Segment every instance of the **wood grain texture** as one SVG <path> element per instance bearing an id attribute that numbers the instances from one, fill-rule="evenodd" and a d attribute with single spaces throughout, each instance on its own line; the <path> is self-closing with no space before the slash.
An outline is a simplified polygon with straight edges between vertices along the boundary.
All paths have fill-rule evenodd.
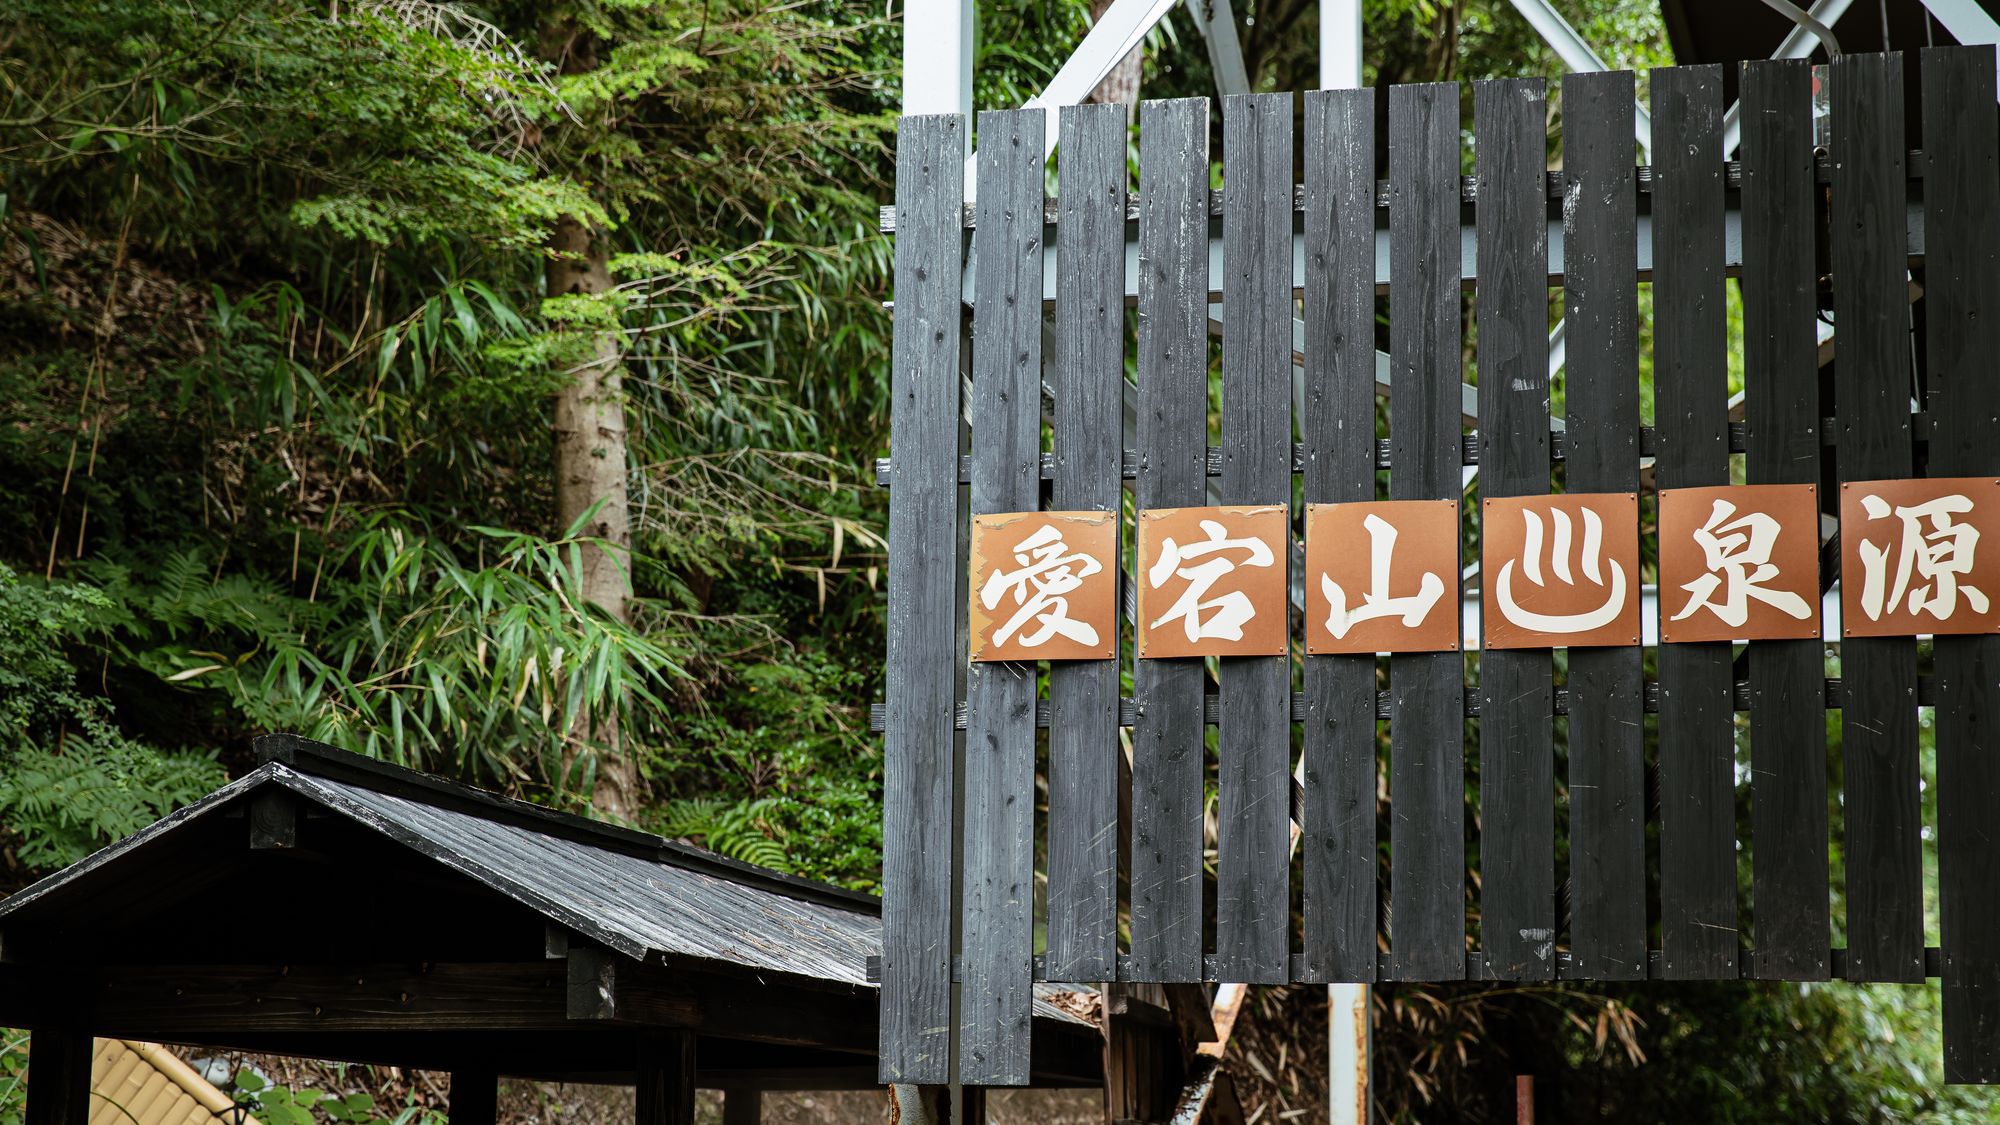
<path id="1" fill-rule="evenodd" d="M 1031 662 L 972 663 L 966 670 L 967 721 L 964 766 L 962 937 L 963 974 L 959 1007 L 959 1081 L 979 1085 L 1022 1085 L 1028 1081 L 1032 980 L 1036 665 Z M 977 225 L 972 252 L 977 273 L 969 415 L 972 420 L 972 515 L 1036 510 L 1039 505 L 1042 223 L 1045 113 L 1035 109 L 981 113 L 979 120 Z"/>
<path id="2" fill-rule="evenodd" d="M 1139 508 L 1194 506 L 1204 503 L 1207 428 L 1208 116 L 1206 98 L 1143 103 L 1140 112 L 1140 188 L 1138 312 L 1139 463 L 1136 489 Z M 1200 660 L 1136 661 L 1134 676 L 1130 938 L 1132 980 L 1184 983 L 1203 981 L 1203 885 L 1204 671 Z"/>
<path id="3" fill-rule="evenodd" d="M 1550 486 L 1547 253 L 1546 201 L 1541 178 L 1546 162 L 1544 83 L 1537 78 L 1475 82 L 1476 171 L 1479 187 L 1477 221 L 1480 273 L 1476 300 L 1480 422 L 1480 496 L 1544 495 Z M 1497 979 L 1553 979 L 1555 968 L 1554 824 L 1552 654 L 1547 649 L 1483 651 L 1480 663 L 1480 943 L 1488 975 Z"/>
<path id="4" fill-rule="evenodd" d="M 1817 359 L 1814 225 L 1800 219 L 1815 212 L 1810 62 L 1804 60 L 1747 63 L 1742 74 L 1742 187 L 1746 474 L 1751 484 L 1821 484 L 1821 410 Z M 1825 980 L 1829 973 L 1830 898 L 1828 843 L 1826 722 L 1823 702 L 1812 688 L 1824 678 L 1823 644 L 1819 639 L 1756 641 L 1749 644 L 1753 944 L 1758 975 L 1768 979 Z"/>
<path id="5" fill-rule="evenodd" d="M 1719 65 L 1661 68 L 1652 75 L 1655 147 L 1654 222 L 1654 377 L 1658 442 L 1654 482 L 1661 489 L 1729 484 L 1727 338 L 1723 264 L 1725 235 L 1722 160 L 1723 74 Z M 1656 653 L 1661 702 L 1658 722 L 1661 897 L 1660 931 L 1665 973 L 1671 979 L 1732 978 L 1740 943 L 1736 907 L 1734 804 L 1734 726 L 1730 643 L 1662 644 Z"/>
<path id="6" fill-rule="evenodd" d="M 1564 78 L 1564 105 L 1571 108 L 1564 134 L 1565 311 L 1567 338 L 1565 485 L 1570 492 L 1637 490 L 1639 415 L 1636 319 L 1636 210 L 1631 129 L 1635 90 L 1630 73 L 1571 74 Z M 1578 973 L 1604 980 L 1645 979 L 1647 971 L 1644 726 L 1641 654 L 1638 649 L 1572 649 L 1568 655 L 1568 791 L 1570 810 L 1571 949 Z"/>
<path id="7" fill-rule="evenodd" d="M 694 1125 L 697 1077 L 696 1064 L 696 1039 L 694 1031 L 657 1031 L 643 1033 L 637 1037 L 635 1045 L 635 1125 Z"/>
<path id="8" fill-rule="evenodd" d="M 1120 512 L 1125 320 L 1121 297 L 1127 184 L 1124 107 L 1110 104 L 1065 107 L 1061 112 L 1055 349 L 1050 377 L 1055 396 L 1053 509 Z M 1113 980 L 1117 948 L 1118 783 L 1119 775 L 1119 669 L 1115 660 L 1051 663 L 1048 689 L 1051 720 L 1049 739 L 1047 962 L 1050 979 L 1079 982 Z"/>
<path id="9" fill-rule="evenodd" d="M 1306 503 L 1369 501 L 1375 499 L 1374 245 L 1375 92 L 1365 90 L 1312 91 L 1305 95 L 1304 166 L 1305 181 L 1304 400 L 1300 423 L 1304 446 L 1303 496 Z M 1303 824 L 1304 977 L 1316 981 L 1371 981 L 1375 978 L 1377 943 L 1377 825 L 1376 661 L 1372 656 L 1310 656 L 1304 661 Z M 1308 581 L 1308 615 L 1321 609 Z"/>
<path id="10" fill-rule="evenodd" d="M 1924 189 L 1930 249 L 1926 263 L 1927 405 L 1936 415 L 1928 469 L 1932 476 L 1995 475 L 2000 467 L 1992 440 L 2000 428 L 2000 390 L 1991 365 L 2000 351 L 2000 155 L 2000 114 L 1995 111 L 1995 51 L 1989 47 L 1928 49 L 1921 54 L 1924 142 L 1934 155 Z M 2000 743 L 2000 636 L 1936 637 L 1933 657 L 1937 679 L 1936 728 L 1943 1023 L 1946 1082 L 2000 1082 L 2000 920 L 1991 881 L 2000 867 Z"/>
<path id="11" fill-rule="evenodd" d="M 1901 54 L 1846 55 L 1831 65 L 1834 166 L 1829 223 L 1838 349 L 1834 375 L 1840 438 L 1836 459 L 1841 482 L 1908 477 L 1912 470 L 1909 429 L 1911 392 L 1909 317 L 1902 217 L 1905 211 L 1904 82 Z M 1848 975 L 1851 980 L 1912 981 L 1921 979 L 1923 928 L 1915 642 L 1913 638 L 1847 638 L 1841 646 L 1843 680 L 1848 686 L 1842 713 L 1842 798 L 1847 884 Z"/>
<path id="12" fill-rule="evenodd" d="M 964 194 L 964 121 L 955 115 L 905 118 L 899 125 L 896 186 L 899 226 L 895 249 L 896 307 L 892 333 L 891 444 L 896 459 L 890 499 L 884 769 L 884 916 L 880 1074 L 884 1083 L 939 1084 L 950 1080 L 952 871 L 936 859 L 953 852 L 952 771 L 959 606 L 955 606 L 956 472 L 959 449 L 961 218 Z"/>
<path id="13" fill-rule="evenodd" d="M 1391 411 L 1392 499 L 1456 498 L 1460 488 L 1460 298 L 1456 262 L 1459 221 L 1459 101 L 1455 83 L 1391 87 L 1388 108 L 1391 200 L 1391 367 L 1396 394 Z M 1465 953 L 1465 881 L 1462 657 L 1457 653 L 1395 655 L 1391 660 L 1391 860 L 1390 911 L 1391 947 L 1399 979 L 1462 979 Z"/>
<path id="14" fill-rule="evenodd" d="M 1291 279 L 1292 96 L 1287 93 L 1225 98 L 1223 260 L 1228 298 L 1223 315 L 1221 436 L 1224 458 L 1219 497 L 1226 504 L 1290 504 L 1292 294 Z M 1220 978 L 1247 983 L 1283 983 L 1289 980 L 1290 661 L 1288 657 L 1226 657 L 1219 659 L 1218 788 L 1216 959 Z"/>

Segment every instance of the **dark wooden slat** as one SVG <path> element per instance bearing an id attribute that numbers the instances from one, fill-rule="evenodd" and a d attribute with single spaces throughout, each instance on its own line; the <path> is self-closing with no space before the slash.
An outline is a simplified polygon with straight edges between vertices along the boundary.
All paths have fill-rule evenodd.
<path id="1" fill-rule="evenodd" d="M 1389 97 L 1392 271 L 1390 352 L 1396 393 L 1391 416 L 1393 499 L 1451 498 L 1460 495 L 1460 308 L 1456 261 L 1458 234 L 1459 100 L 1455 83 L 1392 86 Z M 1455 653 L 1399 654 L 1391 658 L 1391 948 L 1403 979 L 1455 979 L 1462 973 L 1465 944 L 1464 881 L 1463 675 L 1461 655 Z"/>
<path id="2" fill-rule="evenodd" d="M 455 1069 L 450 1075 L 448 1120 L 454 1125 L 497 1125 L 498 1077 L 492 1070 L 468 1069 Z"/>
<path id="3" fill-rule="evenodd" d="M 1544 83 L 1539 79 L 1510 79 L 1475 83 L 1476 158 L 1480 200 L 1477 215 L 1480 280 L 1476 298 L 1481 448 L 1480 495 L 1489 497 L 1545 494 L 1550 483 L 1546 200 L 1541 191 L 1546 155 Z M 1553 979 L 1555 969 L 1554 808 L 1552 721 L 1552 653 L 1546 650 L 1485 650 L 1480 660 L 1481 939 L 1488 973 L 1498 979 Z"/>
<path id="4" fill-rule="evenodd" d="M 967 971 L 959 1002 L 959 1080 L 970 1085 L 1022 1085 L 1028 1081 L 1032 942 L 1036 665 L 995 661 L 968 666 L 963 839 L 962 949 Z M 1039 306 L 1042 226 L 1038 221 L 1044 189 L 1044 112 L 1034 109 L 980 114 L 977 205 L 981 220 L 972 240 L 977 282 L 969 413 L 973 421 L 971 502 L 973 515 L 1036 510 L 1039 504 L 1041 337 Z"/>
<path id="5" fill-rule="evenodd" d="M 1054 457 L 1058 468 L 1051 501 L 1054 509 L 1120 512 L 1121 413 L 1124 371 L 1124 313 L 1121 299 L 1126 181 L 1124 107 L 1108 104 L 1064 107 L 1061 118 L 1059 189 L 1062 206 L 1059 230 L 1055 357 L 1050 379 L 1055 389 Z M 1050 671 L 1047 957 L 1064 981 L 1105 981 L 1115 976 L 1117 921 L 1119 667 L 1114 660 L 1052 664 Z"/>
<path id="6" fill-rule="evenodd" d="M 961 230 L 964 124 L 956 115 L 904 118 L 898 135 L 897 204 L 904 223 L 895 246 L 896 307 L 893 326 L 891 443 L 896 455 L 889 521 L 886 737 L 884 755 L 884 947 L 880 1071 L 882 1082 L 936 1084 L 949 1082 L 952 875 L 937 859 L 952 854 L 953 724 L 958 660 L 954 569 L 937 560 L 955 558 L 959 398 Z"/>
<path id="7" fill-rule="evenodd" d="M 1144 103 L 1140 112 L 1140 190 L 1145 193 L 1139 221 L 1138 370 L 1140 463 L 1135 496 L 1141 509 L 1203 504 L 1207 426 L 1207 275 L 1208 103 L 1204 98 Z M 1165 982 L 1201 981 L 1203 925 L 1202 851 L 1204 750 L 1202 662 L 1198 660 L 1145 660 L 1134 668 L 1130 945 L 1135 979 Z"/>
<path id="8" fill-rule="evenodd" d="M 735 1087 L 727 1090 L 724 1095 L 722 1125 L 760 1125 L 762 1110 L 762 1092 L 755 1088 Z"/>
<path id="9" fill-rule="evenodd" d="M 1480 463 L 1479 434 L 1463 435 L 1460 453 L 1463 465 L 1475 466 Z M 1746 423 L 1732 421 L 1728 429 L 1729 452 L 1736 453 L 1746 452 Z M 1551 462 L 1560 464 L 1567 458 L 1563 431 L 1552 431 L 1546 438 Z M 1918 412 L 1911 416 L 1912 439 L 1919 444 L 1927 441 L 1930 425 L 1928 412 Z M 1654 426 L 1643 426 L 1639 429 L 1638 448 L 1640 457 L 1653 456 L 1657 445 Z M 1123 479 L 1136 479 L 1140 457 L 1137 450 L 1127 449 L 1122 452 L 1120 472 Z M 1206 450 L 1204 467 L 1207 477 L 1221 476 L 1222 454 L 1221 448 L 1211 446 Z M 1374 467 L 1379 470 L 1390 470 L 1390 443 L 1386 438 L 1376 442 Z M 1830 418 L 1821 418 L 1816 439 L 1822 446 L 1831 447 L 1836 440 Z M 878 486 L 887 487 L 890 483 L 892 459 L 878 458 L 874 467 Z M 1292 453 L 1292 473 L 1302 474 L 1306 471 L 1307 455 L 1304 443 L 1295 443 Z M 1042 480 L 1055 480 L 1056 471 L 1053 455 L 1044 454 L 1040 469 Z M 962 484 L 970 481 L 970 457 L 961 458 L 959 478 Z"/>
<path id="10" fill-rule="evenodd" d="M 1557 716 L 1575 716 L 1583 713 L 1591 701 L 1581 697 L 1572 674 L 1571 685 L 1555 690 L 1552 713 Z M 1841 679 L 1826 679 L 1820 682 L 1818 693 L 1807 696 L 1831 711 L 1839 711 L 1847 692 Z M 1659 709 L 1659 684 L 1650 681 L 1639 684 L 1640 710 L 1645 713 L 1657 713 Z M 1738 680 L 1731 686 L 1734 711 L 1743 712 L 1750 710 L 1753 684 L 1748 680 Z M 1918 677 L 1916 697 L 1918 706 L 1935 706 L 1934 676 L 1924 675 Z M 1119 702 L 1120 726 L 1135 726 L 1137 722 L 1137 703 L 1128 696 Z M 1391 693 L 1376 692 L 1376 720 L 1385 722 L 1391 714 Z M 1292 722 L 1305 722 L 1306 704 L 1303 692 L 1291 697 Z M 1218 708 L 1214 697 L 1209 695 L 1200 711 L 1208 725 L 1216 724 Z M 1463 700 L 1465 718 L 1480 718 L 1480 699 L 1475 695 Z M 870 712 L 871 730 L 883 730 L 884 710 L 883 704 L 874 704 Z M 1047 727 L 1050 720 L 1046 704 L 1037 704 L 1037 726 Z M 958 724 L 962 729 L 964 716 L 962 706 L 957 717 Z"/>
<path id="11" fill-rule="evenodd" d="M 635 1041 L 635 1125 L 694 1125 L 697 1081 L 695 1032 L 689 1030 L 642 1032 Z"/>
<path id="12" fill-rule="evenodd" d="M 1238 95 L 1225 100 L 1224 267 L 1229 298 L 1223 312 L 1221 500 L 1233 504 L 1289 504 L 1291 482 L 1291 238 L 1292 100 L 1290 94 Z M 1247 983 L 1284 983 L 1290 949 L 1289 844 L 1290 725 L 1288 713 L 1290 658 L 1245 656 L 1219 660 L 1218 788 L 1219 792 L 1216 954 L 1224 976 Z"/>
<path id="13" fill-rule="evenodd" d="M 1727 444 L 1727 342 L 1724 283 L 1724 197 L 1720 172 L 1723 75 L 1720 65 L 1661 68 L 1652 74 L 1655 149 L 1654 220 L 1654 339 L 1657 430 L 1656 485 L 1665 488 L 1727 485 L 1730 471 Z M 1731 645 L 1719 643 L 1661 645 L 1657 655 L 1660 696 L 1659 738 L 1661 942 L 1668 978 L 1704 979 L 1733 976 L 1739 940 L 1736 905 L 1734 806 L 1734 723 L 1731 705 Z"/>
<path id="14" fill-rule="evenodd" d="M 1742 75 L 1743 133 L 1742 224 L 1747 480 L 1754 484 L 1820 484 L 1821 427 L 1816 332 L 1814 224 L 1801 220 L 1815 210 L 1810 63 L 1803 59 L 1746 64 Z M 1813 691 L 1824 675 L 1823 644 L 1817 638 L 1752 642 L 1749 647 L 1751 756 L 1752 916 L 1757 975 L 1770 979 L 1826 980 L 1830 927 L 1826 732 L 1823 704 Z"/>
<path id="15" fill-rule="evenodd" d="M 1938 420 L 1930 448 L 1929 472 L 1935 476 L 1992 475 L 2000 471 L 1992 436 L 2000 430 L 2000 388 L 1991 366 L 2000 349 L 2000 144 L 2000 114 L 1995 114 L 1995 51 L 1990 47 L 1927 49 L 1921 56 L 1924 139 L 1939 151 L 1925 189 L 1927 227 L 1933 238 L 1926 263 L 1927 399 Z M 1994 733 L 2000 725 L 2000 636 L 1937 636 L 1933 654 L 1937 683 L 1936 728 L 1944 1060 L 1946 1082 L 2000 1082 L 2000 918 L 1991 882 L 2000 865 L 2000 766 Z"/>
<path id="16" fill-rule="evenodd" d="M 86 1125 L 91 1115 L 93 1040 L 88 1031 L 40 1026 L 32 1030 L 26 1096 L 25 1125 Z"/>
<path id="17" fill-rule="evenodd" d="M 1565 483 L 1570 491 L 1633 491 L 1638 485 L 1637 425 L 1639 414 L 1636 329 L 1636 213 L 1631 178 L 1633 77 L 1624 73 L 1571 74 L 1564 78 L 1564 105 L 1574 110 L 1565 121 L 1564 164 L 1570 182 L 1565 205 L 1565 312 L 1568 328 L 1567 370 L 1573 374 L 1566 382 Z M 1601 979 L 1644 979 L 1647 934 L 1641 653 L 1636 649 L 1571 649 L 1568 661 L 1571 944 L 1579 972 Z"/>
<path id="18" fill-rule="evenodd" d="M 1837 462 L 1841 482 L 1906 477 L 1912 473 L 1908 405 L 1912 387 L 1905 256 L 1893 217 L 1904 208 L 1904 80 L 1901 54 L 1846 55 L 1832 64 L 1833 148 L 1838 155 L 1832 188 L 1831 250 L 1838 343 L 1835 382 L 1840 438 Z M 1915 642 L 1913 638 L 1844 638 L 1841 668 L 1848 690 L 1842 722 L 1843 788 L 1850 979 L 1910 982 L 1921 979 L 1923 928 Z"/>
<path id="19" fill-rule="evenodd" d="M 1307 503 L 1369 501 L 1375 497 L 1374 232 L 1375 93 L 1365 90 L 1311 92 L 1305 95 L 1306 271 L 1304 297 L 1304 499 Z M 1376 725 L 1376 663 L 1372 656 L 1326 655 L 1304 660 L 1304 780 L 1303 853 L 1304 957 L 1314 980 L 1373 981 L 1377 948 Z"/>
<path id="20" fill-rule="evenodd" d="M 1909 179 L 1913 182 L 1921 181 L 1926 174 L 1927 158 L 1921 149 L 1912 149 L 1906 155 Z M 1560 202 L 1563 198 L 1567 182 L 1562 171 L 1551 171 L 1546 174 L 1545 188 L 1549 201 Z M 1647 194 L 1653 190 L 1654 168 L 1641 164 L 1632 169 L 1636 192 Z M 1741 161 L 1732 160 L 1724 163 L 1723 174 L 1727 187 L 1732 191 L 1740 189 L 1745 170 Z M 878 208 L 878 228 L 882 234 L 896 233 L 896 208 L 886 205 Z M 1465 175 L 1460 182 L 1461 203 L 1475 206 L 1478 199 L 1477 177 Z M 1822 154 L 1815 161 L 1815 182 L 1822 185 L 1832 182 L 1832 156 Z M 1390 207 L 1390 190 L 1387 180 L 1374 184 L 1374 204 L 1379 210 Z M 1220 192 L 1210 192 L 1209 214 L 1219 217 L 1222 209 Z M 1306 209 L 1306 194 L 1301 184 L 1294 192 L 1293 206 L 1298 212 Z M 974 209 L 968 206 L 963 213 L 965 228 L 972 229 L 976 223 Z M 1136 196 L 1128 206 L 1127 222 L 1137 220 L 1139 204 Z M 1050 225 L 1055 222 L 1055 201 L 1051 200 L 1045 218 Z"/>

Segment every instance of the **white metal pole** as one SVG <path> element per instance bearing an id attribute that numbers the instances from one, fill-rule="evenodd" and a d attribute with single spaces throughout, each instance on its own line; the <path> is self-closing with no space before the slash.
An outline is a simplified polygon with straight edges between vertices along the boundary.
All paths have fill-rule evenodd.
<path id="1" fill-rule="evenodd" d="M 1319 60 L 1319 85 L 1325 89 L 1358 89 L 1363 85 L 1362 70 L 1363 23 L 1360 0 L 1320 0 Z"/>
<path id="2" fill-rule="evenodd" d="M 956 113 L 968 116 L 972 110 L 972 80 L 973 36 L 976 25 L 973 0 L 908 0 L 903 17 L 902 86 L 902 113 L 906 115 Z M 964 131 L 970 143 L 970 129 Z"/>
<path id="3" fill-rule="evenodd" d="M 1371 1120 L 1371 1045 L 1370 986 L 1366 984 L 1332 984 L 1328 986 L 1330 1007 L 1329 1112 L 1330 1125 L 1364 1125 Z"/>

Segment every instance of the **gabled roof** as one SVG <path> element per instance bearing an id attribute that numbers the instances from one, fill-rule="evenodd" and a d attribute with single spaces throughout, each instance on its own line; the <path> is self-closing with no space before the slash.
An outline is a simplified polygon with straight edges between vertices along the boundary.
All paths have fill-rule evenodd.
<path id="1" fill-rule="evenodd" d="M 33 922 L 129 855 L 265 788 L 278 787 L 381 834 L 585 937 L 635 959 L 691 958 L 840 985 L 866 987 L 866 960 L 880 951 L 879 899 L 742 863 L 660 837 L 561 813 L 401 769 L 291 736 L 270 736 L 257 743 L 267 760 L 253 772 L 73 866 L 0 901 L 0 923 Z"/>

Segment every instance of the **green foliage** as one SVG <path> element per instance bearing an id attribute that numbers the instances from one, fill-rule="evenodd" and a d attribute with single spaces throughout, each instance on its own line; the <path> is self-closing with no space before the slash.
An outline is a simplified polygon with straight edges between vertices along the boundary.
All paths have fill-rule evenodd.
<path id="1" fill-rule="evenodd" d="M 321 1122 L 348 1123 L 355 1125 L 447 1125 L 447 1114 L 412 1104 L 388 1116 L 378 1109 L 375 1098 L 366 1092 L 337 1095 L 311 1088 L 296 1089 L 273 1083 L 247 1067 L 238 1071 L 233 1084 L 232 1098 L 267 1125 L 317 1125 Z"/>
<path id="2" fill-rule="evenodd" d="M 0 1027 L 0 1125 L 24 1125 L 26 1106 L 26 1083 L 29 1035 L 25 1030 Z"/>
<path id="3" fill-rule="evenodd" d="M 226 779 L 211 753 L 166 753 L 128 737 L 110 721 L 108 705 L 79 691 L 65 648 L 83 634 L 89 614 L 110 604 L 101 593 L 70 584 L 29 584 L 0 562 L 0 840 L 9 843 L 17 862 L 33 870 L 69 864 L 212 790 Z"/>

